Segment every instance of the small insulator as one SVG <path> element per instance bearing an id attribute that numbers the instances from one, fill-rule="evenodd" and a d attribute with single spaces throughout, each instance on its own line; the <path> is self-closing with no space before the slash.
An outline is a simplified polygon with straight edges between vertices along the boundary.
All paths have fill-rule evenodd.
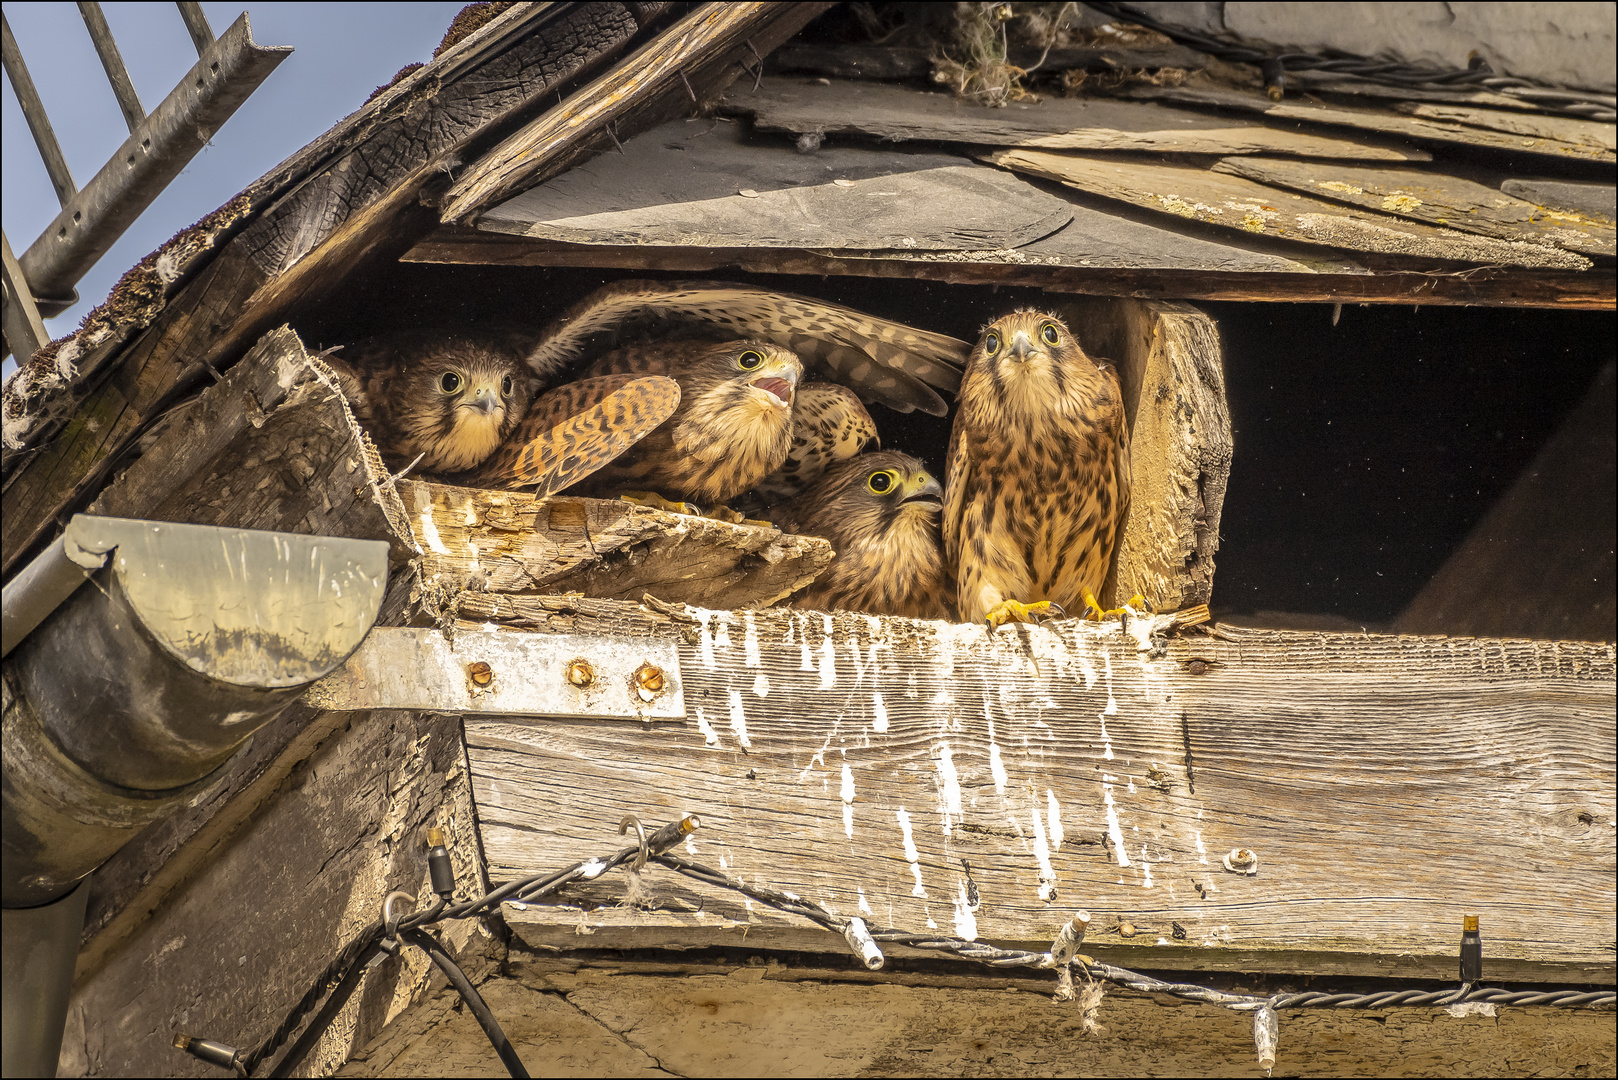
<path id="1" fill-rule="evenodd" d="M 175 1033 L 173 1046 L 211 1065 L 237 1073 L 242 1073 L 240 1062 L 241 1050 L 218 1041 L 192 1037 L 181 1033 Z"/>
<path id="2" fill-rule="evenodd" d="M 445 844 L 445 836 L 441 828 L 433 827 L 428 829 L 427 835 L 428 849 L 427 856 L 431 887 L 436 894 L 447 901 L 453 896 L 455 889 L 455 881 L 453 865 Z"/>
<path id="3" fill-rule="evenodd" d="M 1259 1065 L 1269 1075 L 1275 1066 L 1278 1041 L 1278 1018 L 1274 1009 L 1267 1003 L 1259 1008 L 1254 1017 L 1254 1039 Z"/>
<path id="4" fill-rule="evenodd" d="M 885 958 L 863 919 L 859 917 L 851 917 L 842 932 L 851 949 L 869 971 L 879 970 L 884 966 Z"/>
<path id="5" fill-rule="evenodd" d="M 1462 983 L 1475 983 L 1481 980 L 1483 955 L 1481 938 L 1479 930 L 1480 917 L 1476 914 L 1466 914 L 1463 919 L 1463 933 L 1460 949 L 1460 979 Z"/>

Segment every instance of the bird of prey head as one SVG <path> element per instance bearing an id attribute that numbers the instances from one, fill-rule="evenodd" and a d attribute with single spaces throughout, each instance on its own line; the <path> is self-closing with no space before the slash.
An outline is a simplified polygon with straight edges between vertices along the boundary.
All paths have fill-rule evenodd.
<path id="1" fill-rule="evenodd" d="M 919 460 L 895 450 L 863 454 L 835 465 L 795 500 L 772 512 L 772 520 L 785 531 L 826 537 L 837 551 L 834 561 L 797 601 L 797 606 L 824 610 L 843 609 L 922 618 L 948 618 L 953 612 L 941 547 L 939 525 L 943 490 Z"/>

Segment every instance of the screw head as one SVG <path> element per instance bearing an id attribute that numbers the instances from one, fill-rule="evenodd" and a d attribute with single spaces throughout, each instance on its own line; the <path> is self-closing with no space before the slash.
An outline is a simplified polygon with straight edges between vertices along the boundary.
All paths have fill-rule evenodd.
<path id="1" fill-rule="evenodd" d="M 574 686 L 582 689 L 592 685 L 595 680 L 595 673 L 592 665 L 586 660 L 582 658 L 576 658 L 569 663 L 566 670 L 567 681 Z"/>
<path id="2" fill-rule="evenodd" d="M 489 685 L 493 680 L 494 674 L 489 664 L 485 662 L 479 661 L 468 665 L 468 675 L 474 684 L 481 687 Z"/>
<path id="3" fill-rule="evenodd" d="M 638 695 L 644 701 L 649 702 L 666 687 L 667 679 L 662 669 L 650 663 L 643 663 L 633 674 L 633 684 Z"/>

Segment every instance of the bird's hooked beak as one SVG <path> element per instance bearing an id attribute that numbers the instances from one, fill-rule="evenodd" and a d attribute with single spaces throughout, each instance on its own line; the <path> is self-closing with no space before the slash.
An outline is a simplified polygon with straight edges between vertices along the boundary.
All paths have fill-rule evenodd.
<path id="1" fill-rule="evenodd" d="M 482 412 L 486 415 L 493 416 L 500 408 L 502 403 L 497 385 L 490 384 L 477 386 L 469 402 L 463 399 L 462 405 Z"/>
<path id="2" fill-rule="evenodd" d="M 1035 344 L 1026 331 L 1018 330 L 1013 335 L 1007 354 L 1008 358 L 1014 362 L 1022 363 L 1032 359 L 1035 352 Z"/>
<path id="3" fill-rule="evenodd" d="M 943 491 L 939 482 L 925 471 L 913 474 L 904 481 L 902 488 L 903 496 L 900 501 L 901 506 L 913 503 L 926 503 L 943 504 Z"/>
<path id="4" fill-rule="evenodd" d="M 790 406 L 793 402 L 794 396 L 801 374 L 801 367 L 795 360 L 781 358 L 766 368 L 764 372 L 748 384 L 750 387 L 762 390 L 776 397 L 784 406 Z"/>

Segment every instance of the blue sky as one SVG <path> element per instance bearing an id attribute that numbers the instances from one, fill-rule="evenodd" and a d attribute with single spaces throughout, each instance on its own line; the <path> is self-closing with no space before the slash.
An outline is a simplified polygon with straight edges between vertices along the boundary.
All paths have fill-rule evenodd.
<path id="1" fill-rule="evenodd" d="M 45 324 L 53 338 L 69 333 L 127 269 L 182 228 L 211 211 L 361 105 L 370 92 L 407 63 L 427 60 L 463 2 L 445 3 L 261 3 L 248 7 L 254 41 L 262 45 L 291 45 L 295 50 L 77 286 L 81 303 Z M 48 113 L 76 184 L 82 187 L 129 135 L 75 3 L 4 3 L 4 11 Z M 151 112 L 196 61 L 196 52 L 173 3 L 104 3 L 102 7 L 144 108 Z M 58 204 L 8 79 L 3 81 L 3 223 L 14 251 L 20 254 L 55 216 Z M 244 9 L 234 3 L 203 4 L 214 34 L 221 34 Z"/>

